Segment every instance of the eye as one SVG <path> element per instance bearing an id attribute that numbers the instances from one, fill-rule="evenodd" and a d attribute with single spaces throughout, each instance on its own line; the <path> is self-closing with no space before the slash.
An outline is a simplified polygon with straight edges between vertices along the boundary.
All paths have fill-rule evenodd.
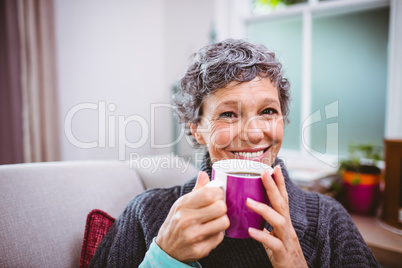
<path id="1" fill-rule="evenodd" d="M 262 114 L 273 115 L 278 113 L 277 110 L 276 110 L 272 108 L 269 108 L 265 109 L 262 113 Z"/>
<path id="2" fill-rule="evenodd" d="M 234 118 L 235 116 L 236 115 L 232 112 L 225 112 L 221 114 L 220 113 L 219 118 Z"/>

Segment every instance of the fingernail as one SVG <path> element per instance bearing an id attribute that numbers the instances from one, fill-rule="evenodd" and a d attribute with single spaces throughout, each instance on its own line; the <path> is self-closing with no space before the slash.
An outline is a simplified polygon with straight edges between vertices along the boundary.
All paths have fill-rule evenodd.
<path id="1" fill-rule="evenodd" d="M 253 235 L 256 236 L 257 234 L 257 233 L 255 229 L 251 227 L 249 227 L 248 230 L 249 233 L 252 237 Z"/>
<path id="2" fill-rule="evenodd" d="M 281 173 L 281 166 L 280 165 L 276 165 L 275 168 L 279 170 Z"/>
<path id="3" fill-rule="evenodd" d="M 258 203 L 252 199 L 248 197 L 247 198 L 246 202 L 247 202 L 251 205 L 255 205 Z"/>

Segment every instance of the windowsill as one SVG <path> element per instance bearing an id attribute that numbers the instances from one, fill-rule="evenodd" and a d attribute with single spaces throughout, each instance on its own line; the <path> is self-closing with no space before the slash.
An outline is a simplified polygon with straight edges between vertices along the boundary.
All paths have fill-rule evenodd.
<path id="1" fill-rule="evenodd" d="M 329 187 L 333 176 L 336 175 L 337 170 L 338 166 L 333 163 L 336 163 L 336 156 L 330 156 L 325 159 L 320 159 L 313 156 L 313 155 L 306 152 L 292 150 L 282 149 L 279 154 L 279 158 L 282 159 L 289 173 L 290 178 L 298 185 L 307 190 L 312 187 L 314 188 L 314 185 L 323 183 L 322 187 Z"/>

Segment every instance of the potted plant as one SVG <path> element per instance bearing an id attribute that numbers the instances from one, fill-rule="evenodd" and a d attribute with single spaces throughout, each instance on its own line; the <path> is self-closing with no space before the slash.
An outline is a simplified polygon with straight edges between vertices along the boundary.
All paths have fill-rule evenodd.
<path id="1" fill-rule="evenodd" d="M 341 175 L 343 184 L 342 188 L 343 192 L 343 204 L 349 211 L 364 214 L 373 214 L 379 202 L 380 196 L 380 188 L 381 170 L 378 165 L 378 161 L 382 160 L 381 153 L 381 148 L 372 144 L 355 144 L 351 143 L 348 148 L 349 154 L 349 158 L 341 161 L 340 166 L 338 171 Z"/>

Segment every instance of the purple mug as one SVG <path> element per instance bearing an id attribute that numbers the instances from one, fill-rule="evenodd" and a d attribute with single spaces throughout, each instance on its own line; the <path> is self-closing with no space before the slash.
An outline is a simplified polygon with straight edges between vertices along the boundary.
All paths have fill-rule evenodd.
<path id="1" fill-rule="evenodd" d="M 227 215 L 230 221 L 230 226 L 225 232 L 226 236 L 234 238 L 250 238 L 248 231 L 249 226 L 262 230 L 265 225 L 265 219 L 260 215 L 247 208 L 246 201 L 248 197 L 261 203 L 270 204 L 260 176 L 264 170 L 268 170 L 270 175 L 274 170 L 269 166 L 260 162 L 238 159 L 228 159 L 215 162 L 212 167 L 212 175 L 211 182 L 207 183 L 207 187 L 218 187 L 222 188 L 225 194 L 225 200 L 227 207 Z"/>

